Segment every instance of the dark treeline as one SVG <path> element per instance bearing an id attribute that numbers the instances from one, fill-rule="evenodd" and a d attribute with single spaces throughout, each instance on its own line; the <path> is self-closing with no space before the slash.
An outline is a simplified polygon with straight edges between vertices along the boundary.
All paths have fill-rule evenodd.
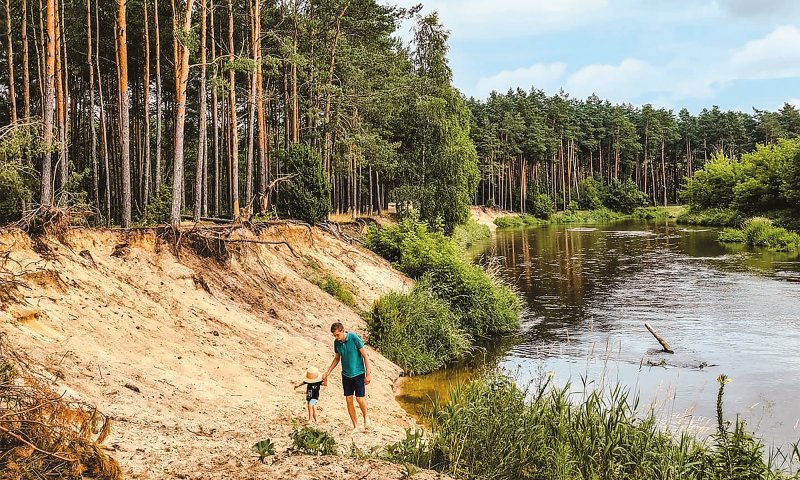
<path id="1" fill-rule="evenodd" d="M 469 100 L 473 118 L 471 136 L 479 154 L 481 179 L 473 202 L 481 204 L 495 204 L 507 209 L 525 212 L 534 193 L 545 193 L 551 196 L 556 206 L 565 210 L 572 200 L 579 204 L 582 179 L 593 177 L 607 184 L 630 179 L 659 206 L 677 202 L 681 186 L 717 152 L 732 158 L 753 150 L 757 144 L 772 144 L 780 138 L 793 138 L 800 134 L 800 112 L 788 103 L 777 112 L 754 110 L 753 114 L 721 110 L 715 106 L 694 117 L 684 108 L 676 115 L 673 111 L 648 105 L 639 108 L 626 104 L 614 105 L 593 95 L 585 100 L 572 99 L 565 93 L 549 96 L 535 89 L 528 92 L 519 89 L 503 94 L 492 93 L 486 101 Z"/>
<path id="2" fill-rule="evenodd" d="M 424 219 L 440 218 L 449 226 L 463 221 L 477 181 L 476 154 L 468 138 L 469 114 L 465 101 L 451 85 L 451 73 L 447 63 L 447 34 L 434 14 L 423 17 L 417 11 L 381 5 L 375 0 L 2 0 L 0 26 L 5 66 L 0 74 L 0 123 L 3 127 L 0 157 L 0 189 L 7 198 L 15 197 L 16 216 L 33 205 L 81 201 L 94 207 L 93 223 L 130 225 L 134 222 L 178 221 L 179 214 L 236 218 L 241 212 L 293 214 L 297 207 L 281 204 L 280 191 L 305 182 L 306 172 L 320 170 L 324 172 L 293 199 L 323 196 L 322 209 L 337 213 L 374 212 L 385 208 L 389 198 L 413 199 Z M 401 22 L 415 18 L 414 39 L 407 46 L 393 36 Z"/>

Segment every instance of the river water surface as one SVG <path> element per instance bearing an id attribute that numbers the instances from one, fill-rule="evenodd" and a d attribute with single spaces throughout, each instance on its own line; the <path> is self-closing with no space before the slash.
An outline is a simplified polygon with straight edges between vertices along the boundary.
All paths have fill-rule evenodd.
<path id="1" fill-rule="evenodd" d="M 519 337 L 494 344 L 481 358 L 509 373 L 523 384 L 549 374 L 557 383 L 602 388 L 618 382 L 639 394 L 644 405 L 653 405 L 659 419 L 676 427 L 693 429 L 700 435 L 714 431 L 717 376 L 724 373 L 733 380 L 726 388 L 725 411 L 729 419 L 739 414 L 766 444 L 780 446 L 800 440 L 800 259 L 795 255 L 748 251 L 738 246 L 730 247 L 717 243 L 717 230 L 682 226 L 667 222 L 624 221 L 597 226 L 554 225 L 501 231 L 472 251 L 479 263 L 494 258 L 501 263 L 504 279 L 516 286 L 528 302 Z M 400 400 L 417 412 L 436 394 L 443 395 L 452 383 L 467 377 L 474 371 L 474 364 L 408 380 Z M 647 321 L 670 345 L 675 354 L 665 354 L 643 324 Z"/>

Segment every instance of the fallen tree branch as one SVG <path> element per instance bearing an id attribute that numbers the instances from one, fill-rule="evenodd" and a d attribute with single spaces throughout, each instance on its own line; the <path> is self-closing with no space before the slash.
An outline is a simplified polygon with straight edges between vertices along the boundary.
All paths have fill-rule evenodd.
<path id="1" fill-rule="evenodd" d="M 663 351 L 667 353 L 674 354 L 674 352 L 663 338 L 647 323 L 644 324 L 647 329 L 655 338 L 661 345 L 663 349 Z"/>
<path id="2" fill-rule="evenodd" d="M 65 462 L 73 463 L 77 460 L 75 459 L 61 456 L 57 454 L 43 450 L 39 448 L 34 444 L 11 431 L 1 426 L 0 427 L 0 431 L 25 444 L 29 446 L 38 452 Z"/>

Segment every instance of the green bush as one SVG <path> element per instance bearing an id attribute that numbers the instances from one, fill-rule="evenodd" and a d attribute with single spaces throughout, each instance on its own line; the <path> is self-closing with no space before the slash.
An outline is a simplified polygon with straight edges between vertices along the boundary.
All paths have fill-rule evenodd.
<path id="1" fill-rule="evenodd" d="M 24 204 L 32 200 L 32 191 L 26 183 L 15 161 L 0 158 L 0 224 L 10 223 L 20 219 L 22 214 Z"/>
<path id="2" fill-rule="evenodd" d="M 251 447 L 254 452 L 259 455 L 259 459 L 263 464 L 267 456 L 271 456 L 275 454 L 275 447 L 271 439 L 265 439 L 258 442 Z"/>
<path id="3" fill-rule="evenodd" d="M 549 195 L 542 193 L 528 196 L 526 207 L 530 215 L 546 220 L 554 213 L 553 201 Z"/>
<path id="4" fill-rule="evenodd" d="M 391 293 L 378 298 L 367 316 L 367 322 L 369 330 L 369 343 L 380 350 L 382 354 L 401 367 L 407 374 L 424 374 L 438 369 L 453 361 L 461 358 L 469 350 L 471 342 L 469 336 L 460 329 L 457 318 L 446 302 L 434 296 L 429 286 L 421 281 L 409 294 Z"/>
<path id="5" fill-rule="evenodd" d="M 713 208 L 725 209 L 730 207 L 734 197 L 733 190 L 737 182 L 737 164 L 723 154 L 716 154 L 708 162 L 689 179 L 680 194 L 682 201 L 689 204 L 693 208 L 699 210 Z"/>
<path id="6" fill-rule="evenodd" d="M 365 244 L 371 249 L 393 262 L 396 268 L 415 279 L 426 278 L 434 295 L 448 303 L 459 318 L 459 322 L 469 334 L 478 337 L 511 332 L 519 327 L 518 315 L 522 305 L 518 296 L 507 286 L 478 266 L 470 264 L 463 256 L 463 251 L 449 238 L 438 232 L 429 232 L 426 226 L 411 220 L 406 220 L 397 226 L 369 230 Z"/>
<path id="7" fill-rule="evenodd" d="M 584 224 L 601 223 L 607 222 L 619 219 L 624 217 L 624 215 L 610 210 L 604 207 L 595 210 L 581 211 L 568 211 L 556 213 L 551 219 L 551 223 L 559 224 L 572 223 L 580 223 Z"/>
<path id="8" fill-rule="evenodd" d="M 336 440 L 325 431 L 311 427 L 305 427 L 301 429 L 294 429 L 290 434 L 293 444 L 293 448 L 299 452 L 311 455 L 337 455 Z"/>
<path id="9" fill-rule="evenodd" d="M 447 301 L 459 318 L 460 325 L 473 337 L 483 337 L 512 333 L 520 327 L 519 313 L 523 305 L 518 295 L 508 286 L 487 274 L 485 270 L 478 266 L 459 259 L 447 259 L 434 264 L 425 277 L 429 282 L 435 295 Z"/>
<path id="10" fill-rule="evenodd" d="M 318 152 L 307 145 L 301 144 L 291 145 L 289 151 L 281 151 L 280 160 L 284 174 L 295 174 L 293 178 L 281 185 L 277 195 L 275 204 L 279 215 L 285 218 L 295 218 L 309 223 L 313 225 L 325 220 L 331 208 L 331 202 L 330 198 L 331 186 L 329 181 L 323 170 L 321 157 Z"/>
<path id="11" fill-rule="evenodd" d="M 745 243 L 750 247 L 758 247 L 776 251 L 793 251 L 800 250 L 800 235 L 796 233 L 787 231 L 786 229 L 774 226 L 770 219 L 762 217 L 754 217 L 747 221 L 744 225 L 742 229 L 727 229 L 721 232 L 718 239 L 722 242 L 732 242 Z"/>
<path id="12" fill-rule="evenodd" d="M 498 217 L 494 220 L 494 224 L 499 228 L 503 229 L 538 225 L 545 223 L 542 219 L 529 215 L 517 215 L 513 216 Z"/>
<path id="13" fill-rule="evenodd" d="M 159 190 L 148 205 L 144 216 L 141 220 L 140 225 L 145 226 L 149 226 L 160 225 L 169 223 L 171 214 L 172 202 L 172 185 L 162 184 Z"/>
<path id="14" fill-rule="evenodd" d="M 455 227 L 451 236 L 454 241 L 460 248 L 465 249 L 481 241 L 491 237 L 491 232 L 488 226 L 476 222 L 470 219 L 466 224 Z"/>
<path id="15" fill-rule="evenodd" d="M 590 177 L 580 181 L 578 186 L 579 192 L 579 208 L 583 210 L 595 210 L 603 207 L 604 187 L 600 180 Z"/>
<path id="16" fill-rule="evenodd" d="M 636 185 L 632 180 L 629 179 L 621 182 L 617 180 L 611 181 L 605 190 L 603 197 L 603 204 L 609 209 L 615 212 L 630 214 L 637 208 L 648 206 L 650 203 L 650 199 L 644 192 L 640 191 Z"/>

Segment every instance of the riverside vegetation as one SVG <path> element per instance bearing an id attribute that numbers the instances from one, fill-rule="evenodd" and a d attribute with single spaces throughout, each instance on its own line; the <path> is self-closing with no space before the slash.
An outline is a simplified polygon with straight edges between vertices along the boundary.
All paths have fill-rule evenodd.
<path id="1" fill-rule="evenodd" d="M 392 461 L 409 463 L 447 473 L 458 478 L 518 480 L 661 479 L 742 479 L 798 479 L 800 474 L 790 471 L 800 460 L 797 443 L 784 450 L 774 450 L 765 458 L 763 444 L 747 431 L 744 422 L 726 420 L 723 415 L 724 387 L 730 381 L 725 375 L 718 376 L 717 431 L 705 440 L 699 440 L 684 432 L 670 432 L 663 429 L 652 410 L 639 411 L 639 398 L 617 385 L 602 391 L 584 383 L 576 395 L 569 385 L 560 388 L 552 386 L 547 376 L 525 389 L 520 389 L 509 379 L 497 374 L 489 374 L 472 382 L 453 389 L 447 402 L 435 403 L 430 418 L 432 433 L 428 436 L 409 431 L 406 439 L 388 447 L 386 453 Z"/>
<path id="2" fill-rule="evenodd" d="M 510 286 L 502 282 L 498 276 L 466 260 L 462 249 L 442 232 L 412 218 L 406 218 L 395 226 L 370 228 L 366 236 L 367 247 L 389 260 L 397 269 L 419 281 L 409 294 L 393 293 L 378 300 L 367 315 L 369 330 L 369 342 L 409 373 L 417 374 L 430 372 L 465 355 L 474 339 L 516 332 L 520 324 L 519 317 L 522 301 Z"/>
<path id="3" fill-rule="evenodd" d="M 682 192 L 682 197 L 691 208 L 678 218 L 678 222 L 701 225 L 732 227 L 720 233 L 720 241 L 744 243 L 749 246 L 782 251 L 795 251 L 800 249 L 797 233 L 788 230 L 800 230 L 800 139 L 780 140 L 773 145 L 758 145 L 754 151 L 733 159 L 721 153 L 716 155 L 688 181 Z"/>

